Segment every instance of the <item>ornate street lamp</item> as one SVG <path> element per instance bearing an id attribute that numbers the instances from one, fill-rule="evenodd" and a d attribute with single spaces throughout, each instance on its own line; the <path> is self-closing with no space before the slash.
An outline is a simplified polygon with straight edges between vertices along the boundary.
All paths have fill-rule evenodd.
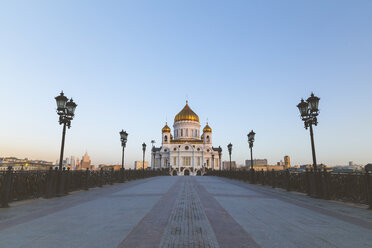
<path id="1" fill-rule="evenodd" d="M 120 136 L 122 148 L 122 169 L 124 169 L 124 150 L 126 146 L 127 139 L 128 133 L 126 131 L 122 130 L 120 133 Z"/>
<path id="2" fill-rule="evenodd" d="M 71 126 L 71 121 L 74 117 L 74 113 L 77 106 L 77 105 L 72 99 L 71 97 L 70 101 L 64 94 L 62 90 L 59 96 L 55 97 L 56 102 L 57 106 L 57 113 L 59 116 L 59 124 L 64 126 L 63 127 L 62 137 L 61 148 L 59 165 L 59 169 L 62 170 L 64 148 L 66 129 L 66 125 L 69 129 Z"/>
<path id="3" fill-rule="evenodd" d="M 230 142 L 227 147 L 228 147 L 229 154 L 230 160 L 230 172 L 231 170 L 231 157 L 232 149 L 232 145 Z"/>
<path id="4" fill-rule="evenodd" d="M 142 144 L 143 156 L 143 171 L 144 173 L 144 168 L 145 158 L 146 144 L 144 143 Z"/>
<path id="5" fill-rule="evenodd" d="M 221 161 L 222 153 L 222 149 L 219 145 L 218 151 L 219 161 L 219 170 L 221 170 Z"/>
<path id="6" fill-rule="evenodd" d="M 249 181 L 253 182 L 254 176 L 253 176 L 255 172 L 253 166 L 253 155 L 252 151 L 253 145 L 255 138 L 255 133 L 252 129 L 251 132 L 247 135 L 248 137 L 248 141 L 250 150 L 251 160 L 250 177 L 252 178 L 250 178 L 251 180 Z"/>
<path id="7" fill-rule="evenodd" d="M 301 118 L 304 122 L 305 129 L 310 128 L 310 133 L 312 149 L 313 165 L 314 172 L 315 171 L 317 171 L 317 166 L 315 150 L 314 139 L 313 134 L 313 130 L 312 126 L 315 125 L 316 127 L 318 123 L 317 118 L 318 114 L 319 116 L 319 108 L 318 110 L 319 102 L 320 98 L 315 96 L 312 92 L 310 97 L 306 100 L 306 103 L 302 98 L 301 101 L 297 106 L 300 112 L 301 116 Z"/>

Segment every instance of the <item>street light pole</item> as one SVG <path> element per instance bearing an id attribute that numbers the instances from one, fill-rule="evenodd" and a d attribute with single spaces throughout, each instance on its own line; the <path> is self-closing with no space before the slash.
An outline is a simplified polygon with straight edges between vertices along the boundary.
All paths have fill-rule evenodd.
<path id="1" fill-rule="evenodd" d="M 255 174 L 253 163 L 253 145 L 255 138 L 255 133 L 252 129 L 251 131 L 248 135 L 248 140 L 250 151 L 251 159 L 250 174 L 249 172 L 250 178 L 250 182 L 253 183 L 254 183 L 254 172 Z"/>
<path id="2" fill-rule="evenodd" d="M 57 113 L 59 116 L 59 124 L 64 126 L 63 127 L 62 136 L 61 148 L 59 166 L 59 170 L 62 170 L 63 165 L 63 161 L 64 147 L 65 142 L 66 126 L 69 128 L 71 127 L 71 121 L 72 121 L 74 117 L 74 113 L 77 106 L 77 105 L 72 99 L 71 97 L 70 101 L 64 94 L 62 90 L 59 96 L 55 97 L 55 98 L 57 105 Z"/>
<path id="3" fill-rule="evenodd" d="M 219 170 L 221 170 L 221 161 L 222 153 L 222 149 L 219 145 L 218 151 L 219 161 Z"/>
<path id="4" fill-rule="evenodd" d="M 145 158 L 146 144 L 144 143 L 142 144 L 143 156 L 143 171 L 144 173 L 144 168 Z"/>
<path id="5" fill-rule="evenodd" d="M 212 150 L 212 164 L 211 162 L 212 168 L 212 172 L 214 169 L 214 165 L 215 167 L 214 160 L 214 156 L 215 156 Z"/>
<path id="6" fill-rule="evenodd" d="M 313 163 L 313 167 L 316 172 L 317 169 L 317 164 L 316 160 L 315 145 L 314 140 L 313 129 L 312 125 L 309 126 L 310 132 L 311 141 L 312 149 L 312 153 Z"/>
<path id="7" fill-rule="evenodd" d="M 318 109 L 320 97 L 316 97 L 313 93 L 312 93 L 310 97 L 306 100 L 306 103 L 302 98 L 301 101 L 297 106 L 300 112 L 301 116 L 301 118 L 304 122 L 305 129 L 310 128 L 310 133 L 312 149 L 313 167 L 314 171 L 317 171 L 317 166 L 315 148 L 313 130 L 313 125 L 317 126 L 318 123 L 317 118 L 318 114 L 319 116 L 319 107 Z"/>
<path id="8" fill-rule="evenodd" d="M 231 170 L 231 157 L 232 149 L 232 145 L 230 142 L 228 146 L 227 145 L 228 148 L 230 160 L 230 172 Z"/>
<path id="9" fill-rule="evenodd" d="M 128 133 L 126 131 L 122 130 L 120 133 L 121 140 L 122 150 L 122 168 L 124 171 L 124 152 L 126 145 Z"/>
<path id="10" fill-rule="evenodd" d="M 64 147 L 65 142 L 66 128 L 66 123 L 63 123 L 62 139 L 61 144 L 60 158 L 59 163 L 59 170 L 62 170 L 63 163 Z"/>
<path id="11" fill-rule="evenodd" d="M 156 162 L 155 161 L 155 148 L 154 144 L 156 143 L 155 140 L 151 140 L 152 148 L 151 150 L 153 154 L 153 161 L 152 159 L 153 163 L 154 164 L 151 164 L 153 170 L 157 169 L 155 167 Z"/>

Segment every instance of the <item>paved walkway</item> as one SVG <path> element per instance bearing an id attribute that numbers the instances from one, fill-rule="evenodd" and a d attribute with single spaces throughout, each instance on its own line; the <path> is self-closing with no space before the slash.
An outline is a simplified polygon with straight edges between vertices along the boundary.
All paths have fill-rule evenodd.
<path id="1" fill-rule="evenodd" d="M 279 189 L 273 189 L 215 177 L 157 177 L 81 192 L 77 192 L 65 197 L 46 200 L 42 199 L 13 203 L 10 209 L 0 209 L 0 248 L 37 247 L 87 247 L 91 248 L 130 247 L 289 247 L 372 247 L 372 211 L 359 207 L 328 201 L 313 199 L 298 193 L 289 193 Z"/>

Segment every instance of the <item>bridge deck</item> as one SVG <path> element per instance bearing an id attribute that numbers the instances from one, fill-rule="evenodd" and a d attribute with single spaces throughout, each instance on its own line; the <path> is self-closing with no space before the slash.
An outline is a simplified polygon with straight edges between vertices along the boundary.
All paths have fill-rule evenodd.
<path id="1" fill-rule="evenodd" d="M 44 199 L 14 203 L 12 207 L 7 209 L 0 209 L 0 247 L 100 247 L 252 247 L 369 247 L 372 243 L 372 211 L 355 206 L 309 198 L 297 193 L 290 193 L 277 189 L 273 189 L 215 177 L 157 177 L 101 188 L 93 189 L 87 192 L 75 192 L 68 196 L 46 200 Z"/>

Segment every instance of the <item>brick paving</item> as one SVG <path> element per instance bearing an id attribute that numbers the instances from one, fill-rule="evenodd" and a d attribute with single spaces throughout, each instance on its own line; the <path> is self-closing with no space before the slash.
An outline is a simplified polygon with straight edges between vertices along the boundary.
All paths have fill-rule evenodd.
<path id="1" fill-rule="evenodd" d="M 218 248 L 219 246 L 212 228 L 206 215 L 203 207 L 195 187 L 194 182 L 191 177 L 183 177 L 183 185 L 177 197 L 176 203 L 173 209 L 167 226 L 164 231 L 159 247 L 162 248 L 185 247 L 203 247 Z"/>
<path id="2" fill-rule="evenodd" d="M 372 211 L 359 206 L 352 206 L 337 202 L 310 198 L 300 194 L 214 177 L 157 177 L 78 192 L 64 197 L 12 203 L 11 209 L 0 209 L 0 248 L 38 247 L 100 248 L 123 247 L 146 248 L 167 247 L 234 247 L 310 247 L 372 247 Z"/>

